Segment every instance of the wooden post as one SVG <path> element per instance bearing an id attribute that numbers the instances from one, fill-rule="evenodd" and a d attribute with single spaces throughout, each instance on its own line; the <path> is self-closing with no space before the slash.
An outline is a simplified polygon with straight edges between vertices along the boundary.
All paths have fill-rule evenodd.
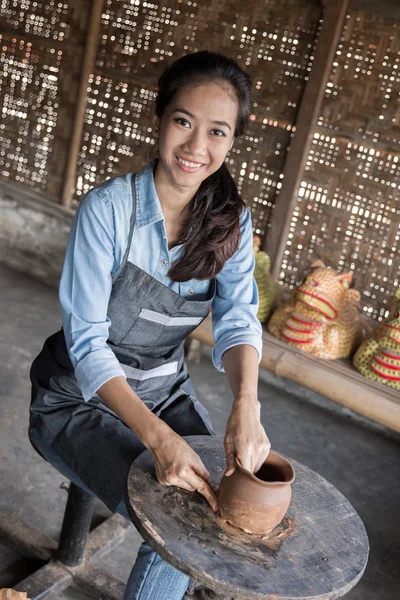
<path id="1" fill-rule="evenodd" d="M 323 22 L 316 48 L 313 64 L 308 82 L 306 83 L 296 121 L 296 130 L 286 158 L 283 173 L 282 187 L 271 219 L 271 225 L 268 229 L 264 247 L 271 259 L 273 277 L 279 279 L 280 270 L 288 236 L 293 210 L 297 199 L 297 195 L 311 144 L 314 131 L 320 111 L 326 85 L 332 66 L 334 56 L 340 38 L 349 0 L 323 0 Z"/>
<path id="2" fill-rule="evenodd" d="M 89 76 L 93 72 L 96 58 L 104 0 L 92 0 L 92 6 L 86 43 L 77 102 L 76 107 L 76 111 L 72 134 L 61 199 L 61 204 L 67 207 L 71 207 L 76 177 L 77 163 L 84 124 L 85 113 L 87 104 L 87 89 Z"/>

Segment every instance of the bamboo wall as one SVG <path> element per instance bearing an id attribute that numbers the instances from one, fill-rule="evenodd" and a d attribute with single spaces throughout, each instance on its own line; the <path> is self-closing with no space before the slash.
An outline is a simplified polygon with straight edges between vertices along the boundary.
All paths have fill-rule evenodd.
<path id="1" fill-rule="evenodd" d="M 0 176 L 8 180 L 13 180 L 45 191 L 57 201 L 61 194 L 76 104 L 82 58 L 88 23 L 90 3 L 82 2 L 61 2 L 54 0 L 39 2 L 28 0 L 3 0 L 0 4 L 0 103 L 1 111 L 0 134 Z"/>
<path id="2" fill-rule="evenodd" d="M 163 0 L 156 3 L 138 2 L 133 3 L 110 1 L 106 4 L 101 21 L 100 40 L 94 73 L 89 81 L 88 100 L 81 151 L 79 156 L 75 202 L 96 183 L 119 172 L 140 169 L 147 161 L 154 142 L 153 105 L 158 78 L 168 63 L 185 53 L 203 49 L 219 51 L 238 60 L 253 77 L 255 102 L 251 128 L 236 144 L 229 158 L 230 169 L 253 213 L 253 224 L 258 234 L 264 236 L 276 192 L 279 188 L 283 162 L 304 85 L 321 12 L 319 2 L 312 0 L 267 0 L 249 2 L 245 10 L 237 0 L 222 0 L 218 2 L 178 2 L 174 0 Z"/>
<path id="3" fill-rule="evenodd" d="M 270 236 L 275 204 L 279 202 L 287 151 L 300 124 L 297 119 L 313 63 L 322 13 L 320 0 L 261 0 L 257 2 L 169 0 L 146 2 L 142 0 L 43 1 L 3 0 L 0 5 L 0 105 L 2 112 L 0 127 L 0 177 L 33 187 L 60 203 L 62 198 L 76 205 L 86 190 L 114 175 L 140 169 L 146 163 L 154 143 L 153 108 L 157 79 L 167 64 L 184 53 L 204 49 L 217 50 L 235 58 L 253 77 L 255 97 L 251 128 L 235 146 L 228 158 L 230 169 L 252 211 L 255 231 L 263 238 Z M 308 158 L 290 215 L 290 225 L 279 277 L 290 288 L 301 280 L 311 260 L 318 255 L 333 267 L 354 271 L 357 285 L 363 292 L 363 311 L 379 320 L 385 315 L 388 300 L 398 282 L 400 261 L 398 247 L 399 234 L 398 179 L 400 105 L 399 100 L 399 19 L 359 10 L 363 0 L 353 0 L 358 5 L 349 9 L 313 135 Z M 97 39 L 90 40 L 94 5 L 100 6 Z M 92 64 L 87 67 L 87 44 L 97 47 Z M 72 141 L 73 131 L 80 141 L 76 152 Z M 82 111 L 82 122 L 76 117 Z"/>
<path id="4" fill-rule="evenodd" d="M 363 311 L 368 315 L 380 319 L 386 316 L 393 291 L 400 283 L 400 198 L 400 21 L 373 14 L 350 10 L 347 15 L 341 39 L 336 51 L 319 118 L 314 130 L 313 138 L 290 226 L 290 230 L 282 266 L 281 279 L 291 287 L 300 282 L 311 256 L 323 258 L 326 263 L 354 273 L 356 286 L 361 290 Z"/>

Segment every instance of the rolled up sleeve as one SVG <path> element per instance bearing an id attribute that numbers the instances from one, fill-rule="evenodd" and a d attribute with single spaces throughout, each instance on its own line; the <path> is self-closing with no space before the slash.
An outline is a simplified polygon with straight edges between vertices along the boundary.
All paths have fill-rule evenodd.
<path id="1" fill-rule="evenodd" d="M 64 332 L 67 346 L 78 384 L 85 401 L 89 400 L 105 382 L 114 377 L 125 375 L 115 355 L 107 343 L 110 322 L 107 312 L 112 283 L 112 271 L 114 262 L 115 232 L 112 205 L 103 190 L 92 190 L 82 201 L 75 217 L 68 242 L 59 291 Z"/>
<path id="2" fill-rule="evenodd" d="M 224 371 L 222 357 L 225 351 L 237 345 L 246 344 L 253 346 L 257 350 L 260 362 L 262 354 L 262 328 L 257 316 L 259 303 L 257 286 L 253 275 L 255 263 L 253 248 L 253 236 L 250 211 L 246 208 L 241 217 L 241 240 L 238 250 L 225 264 L 217 278 L 216 294 L 212 307 L 212 320 L 215 345 L 212 354 L 213 363 L 217 370 Z"/>

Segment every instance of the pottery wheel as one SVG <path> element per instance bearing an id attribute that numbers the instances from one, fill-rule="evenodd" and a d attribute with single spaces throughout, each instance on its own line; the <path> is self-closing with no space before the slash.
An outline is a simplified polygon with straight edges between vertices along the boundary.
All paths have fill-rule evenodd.
<path id="1" fill-rule="evenodd" d="M 352 506 L 336 488 L 312 470 L 289 458 L 296 472 L 296 481 L 292 486 L 293 496 L 287 515 L 281 525 L 265 537 L 246 534 L 222 521 L 221 517 L 215 515 L 202 496 L 174 487 L 167 487 L 157 483 L 151 452 L 145 451 L 133 463 L 127 480 L 127 505 L 133 522 L 147 543 L 168 562 L 216 593 L 243 600 L 263 599 L 267 600 L 334 599 L 343 596 L 354 586 L 363 574 L 367 562 L 369 546 L 364 525 Z M 199 455 L 211 475 L 212 485 L 217 489 L 225 468 L 225 458 L 222 437 L 192 436 L 184 438 Z"/>

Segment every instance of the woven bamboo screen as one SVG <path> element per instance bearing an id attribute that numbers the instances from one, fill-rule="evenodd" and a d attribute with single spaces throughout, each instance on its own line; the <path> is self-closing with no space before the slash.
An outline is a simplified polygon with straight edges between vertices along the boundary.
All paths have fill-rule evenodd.
<path id="1" fill-rule="evenodd" d="M 0 177 L 11 179 L 47 192 L 55 198 L 59 197 L 62 185 L 75 109 L 76 98 L 89 13 L 90 3 L 80 2 L 63 2 L 55 0 L 40 2 L 29 0 L 2 0 L 0 4 L 0 106 L 1 112 L 0 135 Z"/>
<path id="2" fill-rule="evenodd" d="M 103 13 L 99 46 L 95 72 L 89 83 L 88 102 L 81 153 L 79 159 L 75 201 L 97 183 L 118 173 L 139 170 L 147 161 L 154 142 L 153 105 L 158 77 L 167 65 L 182 54 L 202 49 L 217 50 L 236 59 L 252 76 L 255 89 L 255 104 L 251 129 L 235 146 L 229 158 L 229 167 L 252 211 L 255 229 L 262 236 L 265 232 L 276 191 L 279 187 L 283 161 L 306 78 L 321 13 L 319 0 L 265 0 L 242 3 L 237 0 L 205 1 L 200 2 L 169 0 L 153 2 L 107 0 Z"/>
<path id="3" fill-rule="evenodd" d="M 370 13 L 350 11 L 348 15 L 327 86 L 321 114 L 315 132 L 297 202 L 292 218 L 289 237 L 282 266 L 281 279 L 292 288 L 300 281 L 309 265 L 311 257 L 321 257 L 328 264 L 340 270 L 351 270 L 355 276 L 355 283 L 362 294 L 362 307 L 367 315 L 380 319 L 387 315 L 388 303 L 400 279 L 400 208 L 399 201 L 400 177 L 400 22 Z"/>
<path id="4" fill-rule="evenodd" d="M 105 0 L 95 69 L 88 83 L 88 100 L 75 189 L 75 204 L 89 188 L 111 176 L 142 168 L 154 144 L 152 116 L 156 82 L 165 65 L 182 54 L 204 48 L 221 51 L 237 59 L 251 73 L 255 86 L 255 104 L 251 129 L 236 145 L 229 156 L 230 169 L 253 213 L 254 230 L 263 238 L 281 182 L 283 164 L 307 76 L 312 64 L 312 53 L 321 14 L 320 0 L 264 0 L 243 4 L 235 0 L 193 2 L 189 0 L 160 0 L 157 4 L 140 0 Z M 380 319 L 386 314 L 388 300 L 399 279 L 399 235 L 398 180 L 400 107 L 399 102 L 400 52 L 399 21 L 350 10 L 332 70 L 294 213 L 281 274 L 282 281 L 291 287 L 301 280 L 312 256 L 320 256 L 335 268 L 352 270 L 356 276 L 356 284 L 363 293 L 363 308 L 367 314 Z M 0 74 L 0 176 L 44 190 L 58 201 L 65 174 L 91 3 L 78 0 L 37 2 L 30 0 L 0 0 L 1 69 Z"/>

